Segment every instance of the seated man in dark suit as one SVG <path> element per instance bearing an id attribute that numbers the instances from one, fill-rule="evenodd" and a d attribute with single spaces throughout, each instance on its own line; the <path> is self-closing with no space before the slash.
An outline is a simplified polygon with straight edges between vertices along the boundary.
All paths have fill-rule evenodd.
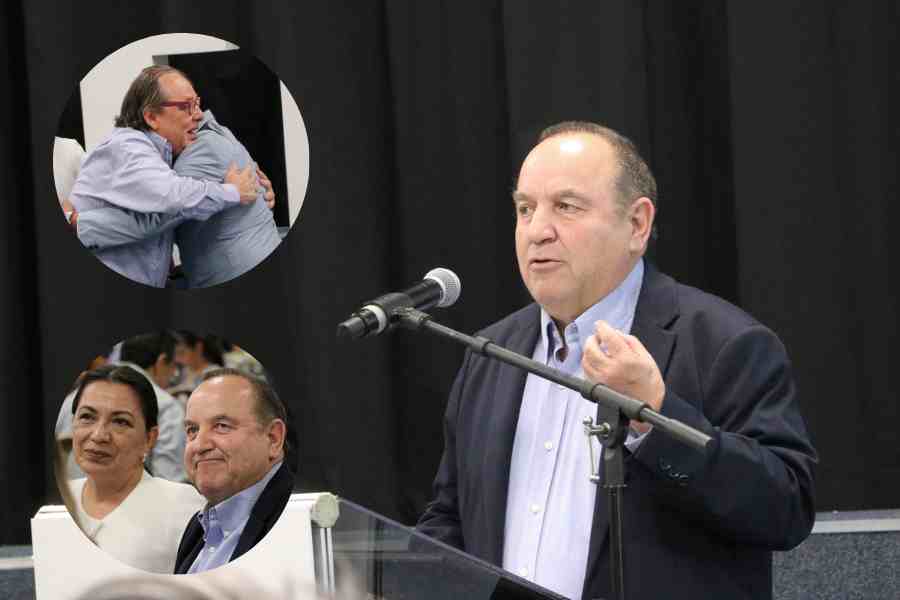
<path id="1" fill-rule="evenodd" d="M 274 525 L 288 501 L 293 487 L 293 475 L 284 463 L 287 421 L 285 408 L 272 388 L 265 382 L 235 369 L 219 369 L 208 374 L 190 397 L 186 406 L 185 427 L 187 442 L 184 467 L 197 489 L 208 501 L 207 506 L 190 521 L 179 545 L 175 574 L 202 572 L 225 564 L 247 552 L 260 541 Z"/>
<path id="2" fill-rule="evenodd" d="M 685 598 L 772 598 L 772 551 L 796 547 L 810 532 L 814 518 L 813 469 L 817 459 L 800 413 L 790 362 L 777 335 L 737 307 L 662 274 L 644 259 L 656 211 L 656 181 L 633 143 L 616 132 L 592 123 L 568 122 L 547 129 L 522 165 L 513 199 L 516 212 L 516 252 L 521 276 L 535 302 L 482 332 L 496 343 L 565 372 L 604 384 L 708 434 L 714 440 L 705 456 L 638 422 L 632 422 L 625 460 L 624 525 L 624 586 L 628 599 Z M 453 387 L 445 418 L 445 449 L 435 481 L 436 496 L 418 523 L 419 530 L 570 598 L 611 598 L 609 526 L 606 497 L 588 477 L 591 467 L 582 422 L 596 415 L 596 406 L 571 391 L 507 365 L 467 352 Z"/>

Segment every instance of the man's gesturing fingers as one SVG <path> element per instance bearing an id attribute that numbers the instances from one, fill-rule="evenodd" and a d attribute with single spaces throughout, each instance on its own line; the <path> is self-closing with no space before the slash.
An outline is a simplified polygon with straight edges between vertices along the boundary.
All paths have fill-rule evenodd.
<path id="1" fill-rule="evenodd" d="M 665 392 L 665 386 L 655 361 L 640 341 L 634 336 L 624 334 L 603 321 L 599 321 L 595 328 L 595 333 L 585 344 L 582 362 L 585 375 L 590 381 L 599 382 L 614 390 L 644 402 L 657 411 L 661 408 Z M 641 424 L 634 424 L 638 430 L 645 430 L 648 426 Z"/>
<path id="2" fill-rule="evenodd" d="M 591 381 L 603 383 L 608 386 L 612 387 L 609 382 L 614 371 L 613 366 L 615 362 L 621 362 L 626 352 L 631 352 L 622 334 L 614 329 L 603 320 L 596 322 L 594 334 L 587 341 L 584 348 L 582 360 L 582 366 L 586 374 Z"/>

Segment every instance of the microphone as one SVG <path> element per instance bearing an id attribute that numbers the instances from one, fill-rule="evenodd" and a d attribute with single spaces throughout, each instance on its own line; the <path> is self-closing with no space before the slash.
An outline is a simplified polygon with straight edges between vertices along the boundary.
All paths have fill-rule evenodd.
<path id="1" fill-rule="evenodd" d="M 348 319 L 338 325 L 337 336 L 356 339 L 371 335 L 376 335 L 393 325 L 395 311 L 402 308 L 414 308 L 418 310 L 425 310 L 434 306 L 441 307 L 449 307 L 457 301 L 461 292 L 461 281 L 452 270 L 438 267 L 428 272 L 421 281 L 398 293 L 389 293 L 368 302 Z"/>

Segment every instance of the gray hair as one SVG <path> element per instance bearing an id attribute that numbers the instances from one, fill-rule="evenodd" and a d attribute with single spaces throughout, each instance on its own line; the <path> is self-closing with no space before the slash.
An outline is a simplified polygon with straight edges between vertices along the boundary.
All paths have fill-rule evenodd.
<path id="1" fill-rule="evenodd" d="M 173 67 L 165 65 L 153 65 L 143 69 L 130 85 L 123 99 L 119 115 L 115 117 L 114 123 L 115 127 L 127 127 L 146 131 L 150 129 L 143 116 L 145 110 L 157 111 L 161 108 L 160 104 L 166 100 L 159 86 L 159 79 L 164 75 L 171 73 L 179 74 L 190 82 L 188 77 L 181 71 Z"/>

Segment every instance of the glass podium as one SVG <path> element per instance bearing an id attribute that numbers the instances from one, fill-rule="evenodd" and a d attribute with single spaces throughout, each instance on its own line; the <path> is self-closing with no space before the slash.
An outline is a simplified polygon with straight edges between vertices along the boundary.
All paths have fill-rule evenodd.
<path id="1" fill-rule="evenodd" d="M 468 600 L 517 600 L 558 599 L 562 597 L 488 563 L 466 554 L 368 510 L 350 501 L 341 499 L 339 503 L 339 517 L 330 529 L 313 528 L 317 582 L 320 594 L 341 599 L 406 599 L 455 600 L 461 598 Z"/>

